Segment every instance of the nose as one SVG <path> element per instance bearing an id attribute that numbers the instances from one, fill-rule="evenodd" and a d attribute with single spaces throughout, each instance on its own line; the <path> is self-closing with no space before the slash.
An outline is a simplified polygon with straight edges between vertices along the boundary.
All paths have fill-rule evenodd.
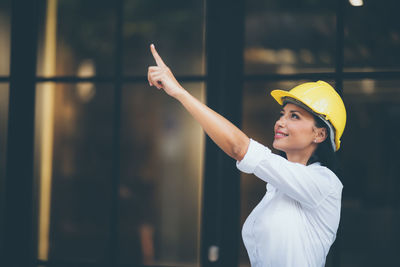
<path id="1" fill-rule="evenodd" d="M 285 120 L 284 116 L 281 116 L 276 122 L 276 126 L 280 127 L 284 127 L 285 125 Z"/>

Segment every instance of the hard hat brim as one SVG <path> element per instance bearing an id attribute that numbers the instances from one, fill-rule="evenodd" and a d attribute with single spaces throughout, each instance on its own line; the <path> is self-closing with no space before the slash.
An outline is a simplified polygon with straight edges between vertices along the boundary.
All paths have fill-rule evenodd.
<path id="1" fill-rule="evenodd" d="M 276 89 L 278 90 L 273 90 L 271 93 L 272 97 L 281 105 L 283 105 L 283 98 L 285 97 L 289 97 L 297 100 L 301 102 L 302 102 L 299 98 L 287 91 Z"/>

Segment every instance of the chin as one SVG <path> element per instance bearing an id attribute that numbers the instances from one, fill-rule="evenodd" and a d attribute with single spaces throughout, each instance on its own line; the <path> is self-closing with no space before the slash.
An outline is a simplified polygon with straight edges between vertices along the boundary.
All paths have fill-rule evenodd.
<path id="1" fill-rule="evenodd" d="M 277 150 L 284 151 L 283 148 L 278 144 L 280 143 L 274 140 L 273 145 L 272 143 L 273 148 Z"/>

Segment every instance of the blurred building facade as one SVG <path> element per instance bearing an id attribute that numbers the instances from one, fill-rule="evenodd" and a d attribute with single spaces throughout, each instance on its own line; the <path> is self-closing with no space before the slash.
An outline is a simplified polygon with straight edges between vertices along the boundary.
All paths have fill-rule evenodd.
<path id="1" fill-rule="evenodd" d="M 242 128 L 248 136 L 266 145 L 272 144 L 274 123 L 279 113 L 279 106 L 272 101 L 269 92 L 275 89 L 289 89 L 304 81 L 326 80 L 332 84 L 343 97 L 347 110 L 348 120 L 338 155 L 341 164 L 340 177 L 344 185 L 341 223 L 336 241 L 328 256 L 326 266 L 397 266 L 400 235 L 400 182 L 398 178 L 400 141 L 397 137 L 400 118 L 400 22 L 397 17 L 399 4 L 394 0 L 372 0 L 355 7 L 354 1 L 287 0 L 240 0 L 234 7 L 230 1 L 180 0 L 161 1 L 105 0 L 61 0 L 19 1 L 3 0 L 0 7 L 0 251 L 7 264 L 27 263 L 36 266 L 250 266 L 239 233 L 245 219 L 265 193 L 265 183 L 250 175 L 241 174 L 235 168 L 235 162 L 219 151 L 203 133 L 200 127 L 175 100 L 147 85 L 147 67 L 154 64 L 149 49 L 149 43 L 155 43 L 161 55 L 188 91 Z M 23 91 L 14 80 L 17 76 L 10 66 L 21 66 L 34 63 L 34 76 L 25 78 L 34 88 L 31 108 L 23 104 L 23 95 L 12 94 L 10 90 Z M 10 222 L 15 213 L 28 215 L 26 238 L 20 235 L 14 239 L 26 244 L 20 248 L 31 251 L 32 258 L 13 261 L 10 252 L 18 252 L 8 242 L 22 224 Z M 29 32 L 33 31 L 34 50 L 27 62 L 12 53 L 18 46 L 19 23 Z M 32 126 L 21 138 L 32 138 L 32 147 L 22 146 L 14 134 L 31 122 Z M 34 13 L 33 24 L 14 18 L 25 12 Z M 33 168 L 26 177 L 15 177 L 17 168 Z M 30 154 L 23 162 L 10 156 L 13 151 Z M 33 115 L 17 121 L 13 114 L 18 111 Z M 14 199 L 27 204 L 16 211 Z M 28 186 L 29 195 L 21 193 Z"/>

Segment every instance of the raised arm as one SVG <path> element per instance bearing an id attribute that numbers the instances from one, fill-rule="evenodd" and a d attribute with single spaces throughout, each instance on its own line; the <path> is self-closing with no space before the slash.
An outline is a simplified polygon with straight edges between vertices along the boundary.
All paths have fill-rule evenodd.
<path id="1" fill-rule="evenodd" d="M 185 108 L 200 124 L 209 137 L 227 154 L 238 161 L 242 160 L 247 150 L 250 140 L 242 131 L 226 119 L 199 101 L 183 88 L 177 81 L 171 71 L 163 61 L 155 49 L 154 45 L 151 45 L 151 51 L 158 66 L 151 66 L 148 70 L 148 79 L 150 86 L 155 86 L 159 89 L 163 89 L 166 93 L 179 101 Z"/>

